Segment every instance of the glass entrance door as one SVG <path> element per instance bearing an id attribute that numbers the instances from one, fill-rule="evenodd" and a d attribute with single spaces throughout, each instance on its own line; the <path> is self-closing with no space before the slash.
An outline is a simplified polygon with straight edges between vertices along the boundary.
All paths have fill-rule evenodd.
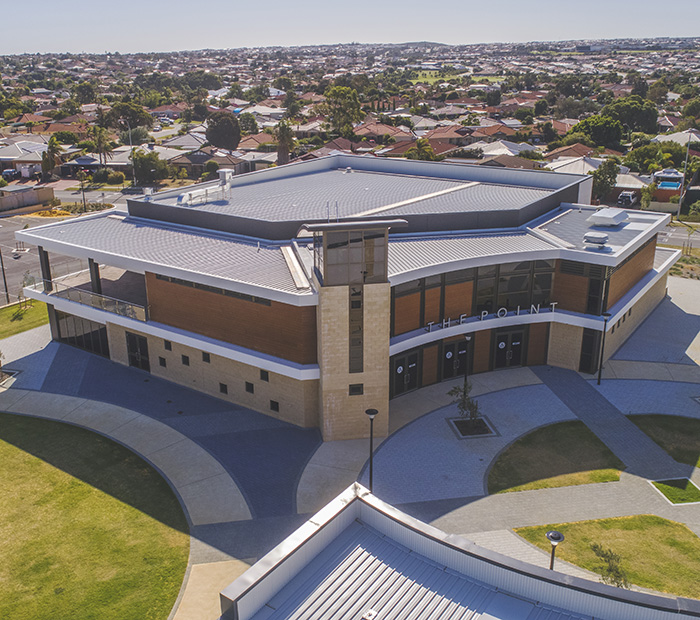
<path id="1" fill-rule="evenodd" d="M 450 343 L 443 344 L 442 373 L 442 380 L 458 376 L 464 375 L 467 362 L 467 345 L 466 341 L 458 341 Z"/>
<path id="2" fill-rule="evenodd" d="M 392 370 L 393 376 L 392 384 L 393 390 L 393 396 L 397 396 L 403 393 L 416 389 L 418 386 L 418 373 L 419 369 L 418 356 L 418 352 L 395 356 Z"/>
<path id="3" fill-rule="evenodd" d="M 504 368 L 522 365 L 523 337 L 524 333 L 521 329 L 517 331 L 496 333 L 495 356 L 495 369 Z"/>
<path id="4" fill-rule="evenodd" d="M 132 366 L 150 372 L 150 368 L 147 339 L 143 336 L 127 332 L 126 331 L 127 349 L 129 366 Z"/>

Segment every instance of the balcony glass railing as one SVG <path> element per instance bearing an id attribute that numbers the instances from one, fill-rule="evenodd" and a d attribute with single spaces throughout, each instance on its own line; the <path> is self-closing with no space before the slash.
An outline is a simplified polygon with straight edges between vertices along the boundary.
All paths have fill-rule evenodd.
<path id="1" fill-rule="evenodd" d="M 147 307 L 103 295 L 98 294 L 91 291 L 66 285 L 59 280 L 47 280 L 29 277 L 25 279 L 24 288 L 29 289 L 52 296 L 64 299 L 119 315 L 145 322 L 148 318 L 148 311 Z"/>

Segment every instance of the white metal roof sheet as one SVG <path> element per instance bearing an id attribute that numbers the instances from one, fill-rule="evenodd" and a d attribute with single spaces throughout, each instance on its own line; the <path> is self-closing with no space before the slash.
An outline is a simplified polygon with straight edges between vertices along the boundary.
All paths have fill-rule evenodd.
<path id="1" fill-rule="evenodd" d="M 157 221 L 111 213 L 100 216 L 68 220 L 52 225 L 22 231 L 23 235 L 39 246 L 49 241 L 75 248 L 81 248 L 142 263 L 144 270 L 159 272 L 158 266 L 169 267 L 194 274 L 200 274 L 291 293 L 299 293 L 279 245 L 246 241 L 232 235 L 162 223 Z"/>

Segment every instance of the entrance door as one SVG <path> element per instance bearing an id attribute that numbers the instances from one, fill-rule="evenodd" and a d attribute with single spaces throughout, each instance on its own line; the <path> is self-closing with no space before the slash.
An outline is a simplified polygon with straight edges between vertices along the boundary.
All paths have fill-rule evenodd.
<path id="1" fill-rule="evenodd" d="M 419 369 L 418 358 L 418 353 L 414 352 L 394 358 L 393 371 L 393 396 L 397 396 L 403 393 L 416 389 L 418 386 L 418 373 Z"/>
<path id="2" fill-rule="evenodd" d="M 126 331 L 127 349 L 129 365 L 150 372 L 150 366 L 149 361 L 147 339 L 143 336 L 137 335 Z"/>
<path id="3" fill-rule="evenodd" d="M 522 365 L 523 336 L 524 332 L 521 330 L 517 331 L 496 334 L 495 368 L 504 368 Z"/>
<path id="4" fill-rule="evenodd" d="M 458 341 L 450 343 L 443 344 L 442 376 L 443 380 L 458 376 L 464 375 L 467 362 L 467 345 L 466 341 Z"/>

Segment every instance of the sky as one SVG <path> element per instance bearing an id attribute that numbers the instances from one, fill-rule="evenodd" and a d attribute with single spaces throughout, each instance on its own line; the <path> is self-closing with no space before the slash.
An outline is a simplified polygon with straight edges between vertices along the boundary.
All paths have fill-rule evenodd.
<path id="1" fill-rule="evenodd" d="M 700 35 L 700 0 L 675 0 L 668 15 L 658 0 L 502 0 L 495 2 L 465 0 L 442 0 L 438 3 L 389 0 L 284 0 L 205 0 L 94 0 L 90 3 L 67 3 L 54 0 L 32 0 L 32 20 L 19 25 L 14 17 L 0 20 L 0 55 L 43 52 L 100 53 L 118 51 L 122 53 L 138 52 L 343 43 L 397 43 L 411 41 L 431 41 L 454 44 L 612 38 L 676 37 Z"/>

